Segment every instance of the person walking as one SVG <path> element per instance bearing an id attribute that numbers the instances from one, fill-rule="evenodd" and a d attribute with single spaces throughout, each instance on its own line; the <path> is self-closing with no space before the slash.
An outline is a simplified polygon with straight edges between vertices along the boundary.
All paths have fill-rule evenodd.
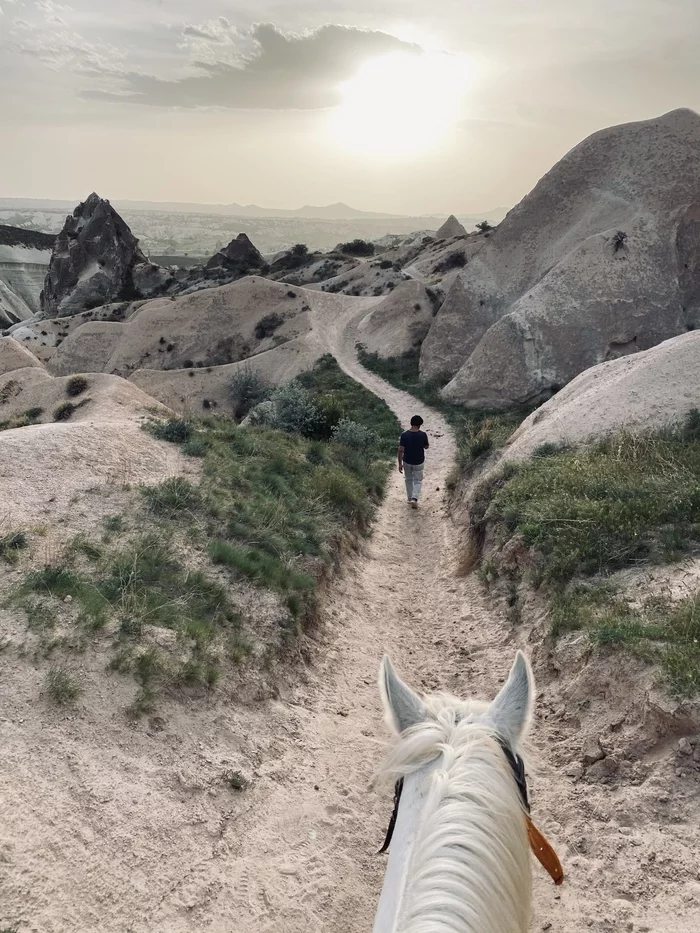
<path id="1" fill-rule="evenodd" d="M 429 447 L 429 441 L 426 433 L 420 429 L 424 421 L 420 416 L 416 415 L 411 418 L 410 429 L 401 434 L 398 451 L 398 470 L 404 475 L 408 501 L 412 508 L 417 508 L 420 495 L 425 463 L 425 452 Z"/>

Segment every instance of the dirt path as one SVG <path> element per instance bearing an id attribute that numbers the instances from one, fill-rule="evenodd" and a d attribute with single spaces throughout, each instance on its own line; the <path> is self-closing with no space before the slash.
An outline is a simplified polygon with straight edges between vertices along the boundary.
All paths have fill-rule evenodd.
<path id="1" fill-rule="evenodd" d="M 121 709 L 129 702 L 118 681 L 104 690 L 104 660 L 94 660 L 94 686 L 78 714 L 52 713 L 35 701 L 41 690 L 40 673 L 8 662 L 0 712 L 0 927 L 16 925 L 22 933 L 193 933 L 370 933 L 385 864 L 376 854 L 392 807 L 388 796 L 371 793 L 368 786 L 382 756 L 385 733 L 375 684 L 379 659 L 388 650 L 406 678 L 418 689 L 445 688 L 464 695 L 492 696 L 507 672 L 516 647 L 528 637 L 523 627 L 514 629 L 488 601 L 476 578 L 456 579 L 457 533 L 446 512 L 444 484 L 454 458 L 454 440 L 443 419 L 362 369 L 355 360 L 352 325 L 319 309 L 319 333 L 347 371 L 389 402 L 404 424 L 418 409 L 432 441 L 420 510 L 407 509 L 400 475 L 395 471 L 365 554 L 354 559 L 327 603 L 319 646 L 300 684 L 275 702 L 190 709 L 183 705 L 167 710 L 167 720 L 125 730 Z M 536 869 L 533 931 L 695 933 L 700 927 L 698 783 L 676 775 L 677 762 L 670 745 L 648 766 L 616 785 L 579 783 L 570 763 L 580 758 L 586 696 L 576 705 L 564 684 L 541 677 L 534 741 L 544 761 L 531 784 L 535 818 L 557 847 L 570 877 L 559 891 Z M 253 780 L 249 791 L 239 796 L 221 787 L 221 769 L 241 766 Z M 365 314 L 373 301 L 355 305 Z"/>

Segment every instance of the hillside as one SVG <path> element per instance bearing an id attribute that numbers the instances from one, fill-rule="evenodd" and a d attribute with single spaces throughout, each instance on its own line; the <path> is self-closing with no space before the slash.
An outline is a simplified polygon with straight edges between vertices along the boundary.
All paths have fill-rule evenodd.
<path id="1" fill-rule="evenodd" d="M 422 347 L 421 372 L 429 379 L 445 372 L 452 377 L 444 392 L 447 399 L 470 406 L 498 408 L 541 402 L 583 370 L 602 361 L 643 350 L 700 324 L 698 280 L 698 197 L 700 170 L 696 155 L 700 140 L 700 116 L 688 110 L 677 110 L 656 119 L 614 127 L 595 133 L 565 156 L 509 214 L 455 281 Z"/>

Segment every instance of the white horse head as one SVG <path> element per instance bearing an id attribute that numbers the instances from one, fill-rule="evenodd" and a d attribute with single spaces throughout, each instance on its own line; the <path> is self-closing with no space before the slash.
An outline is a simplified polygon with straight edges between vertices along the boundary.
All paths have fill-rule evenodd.
<path id="1" fill-rule="evenodd" d="M 387 721 L 396 737 L 386 765 L 386 775 L 404 781 L 374 933 L 525 933 L 530 921 L 531 873 L 525 804 L 513 770 L 522 755 L 522 743 L 530 725 L 535 687 L 530 664 L 522 652 L 518 652 L 506 684 L 492 702 L 464 701 L 442 693 L 421 698 L 399 678 L 387 656 L 381 663 L 379 685 Z"/>

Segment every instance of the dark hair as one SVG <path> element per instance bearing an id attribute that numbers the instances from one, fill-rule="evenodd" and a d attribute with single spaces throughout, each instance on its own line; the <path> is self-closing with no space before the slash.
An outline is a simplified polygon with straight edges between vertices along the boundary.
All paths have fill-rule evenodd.
<path id="1" fill-rule="evenodd" d="M 423 423 L 423 419 L 418 415 L 416 415 L 412 417 L 410 422 L 411 426 L 415 426 L 420 427 Z"/>

